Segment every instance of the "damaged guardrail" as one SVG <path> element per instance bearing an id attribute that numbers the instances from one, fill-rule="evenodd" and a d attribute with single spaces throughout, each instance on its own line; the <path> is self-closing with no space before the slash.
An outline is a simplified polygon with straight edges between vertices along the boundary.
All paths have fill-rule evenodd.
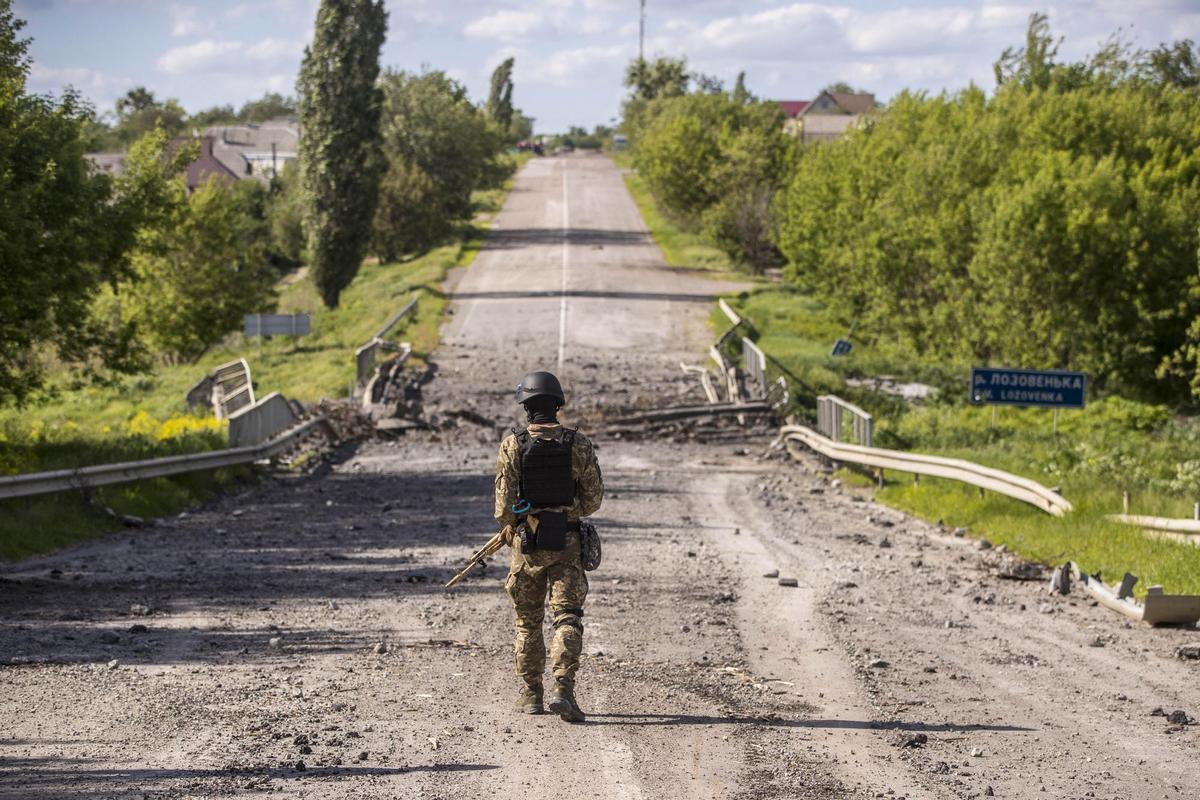
<path id="1" fill-rule="evenodd" d="M 330 441 L 336 441 L 336 434 L 330 421 L 323 415 L 304 422 L 260 444 L 205 452 L 137 461 L 27 474 L 0 478 L 0 500 L 117 484 L 245 464 L 274 457 L 293 448 L 315 432 L 320 432 Z"/>
<path id="2" fill-rule="evenodd" d="M 805 426 L 785 425 L 780 430 L 778 441 L 797 441 L 835 462 L 854 463 L 882 470 L 886 469 L 959 481 L 1027 503 L 1055 516 L 1060 516 L 1073 509 L 1072 504 L 1056 492 L 1029 479 L 999 470 L 982 466 L 965 460 L 919 454 L 837 442 Z"/>
<path id="3" fill-rule="evenodd" d="M 1075 562 L 1068 562 L 1056 569 L 1051 579 L 1051 590 L 1064 595 L 1070 593 L 1072 581 L 1079 583 L 1090 596 L 1101 604 L 1133 620 L 1153 625 L 1172 624 L 1190 624 L 1200 620 L 1200 595 L 1167 595 L 1159 584 L 1149 586 L 1144 601 L 1140 602 L 1133 598 L 1133 590 L 1139 578 L 1126 572 L 1120 584 L 1114 587 L 1104 583 L 1098 574 L 1090 575 L 1083 573 Z"/>

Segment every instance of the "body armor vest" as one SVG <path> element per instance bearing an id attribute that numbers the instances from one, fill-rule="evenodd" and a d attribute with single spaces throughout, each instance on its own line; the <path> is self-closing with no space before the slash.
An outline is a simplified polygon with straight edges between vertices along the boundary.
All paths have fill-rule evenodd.
<path id="1" fill-rule="evenodd" d="M 517 439 L 520 449 L 520 496 L 530 502 L 534 509 L 564 506 L 572 506 L 575 498 L 575 483 L 572 470 L 572 451 L 576 431 L 564 428 L 560 441 L 537 439 L 525 431 L 517 431 Z"/>

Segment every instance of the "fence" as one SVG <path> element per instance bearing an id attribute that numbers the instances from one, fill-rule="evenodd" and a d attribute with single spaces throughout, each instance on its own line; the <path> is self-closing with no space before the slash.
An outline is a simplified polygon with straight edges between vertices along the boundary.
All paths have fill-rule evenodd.
<path id="1" fill-rule="evenodd" d="M 296 447 L 313 434 L 319 432 L 330 441 L 336 440 L 336 433 L 327 419 L 321 416 L 302 423 L 262 443 L 200 453 L 121 463 L 29 474 L 0 478 L 0 500 L 38 495 L 75 489 L 83 489 L 245 464 L 273 457 Z"/>
<path id="2" fill-rule="evenodd" d="M 817 397 L 817 410 L 818 414 L 817 429 L 820 433 L 836 442 L 843 441 L 845 414 L 850 414 L 851 430 L 855 443 L 869 447 L 873 446 L 873 420 L 870 414 L 858 407 L 833 395 L 825 395 Z"/>
<path id="3" fill-rule="evenodd" d="M 228 442 L 231 447 L 253 446 L 268 440 L 294 425 L 299 421 L 297 416 L 289 402 L 279 392 L 273 392 L 254 405 L 243 408 L 229 417 Z"/>
<path id="4" fill-rule="evenodd" d="M 765 396 L 767 391 L 768 385 L 766 373 L 766 356 L 760 348 L 747 338 L 742 337 L 742 351 L 743 369 L 748 378 L 753 381 L 758 390 Z"/>
<path id="5" fill-rule="evenodd" d="M 799 441 L 814 451 L 836 462 L 853 463 L 882 470 L 887 469 L 954 480 L 1010 497 L 1029 504 L 1058 517 L 1073 509 L 1071 503 L 1056 492 L 1029 479 L 962 460 L 849 444 L 837 441 L 805 426 L 785 425 L 780 430 L 780 439 L 787 441 Z"/>
<path id="6" fill-rule="evenodd" d="M 226 419 L 240 409 L 255 404 L 255 399 L 250 368 L 244 358 L 218 366 L 189 389 L 186 398 L 188 406 L 211 406 L 214 414 L 218 419 Z"/>
<path id="7" fill-rule="evenodd" d="M 380 330 L 375 333 L 370 341 L 355 351 L 356 371 L 356 386 L 360 391 L 364 389 L 374 376 L 379 357 L 379 352 L 389 348 L 384 338 L 398 322 L 414 310 L 418 299 L 415 295 L 408 303 L 391 317 Z"/>

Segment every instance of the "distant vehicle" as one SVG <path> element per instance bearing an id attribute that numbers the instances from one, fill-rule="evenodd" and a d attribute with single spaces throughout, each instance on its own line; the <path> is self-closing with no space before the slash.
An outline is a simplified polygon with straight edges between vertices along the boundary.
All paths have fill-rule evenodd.
<path id="1" fill-rule="evenodd" d="M 612 144 L 614 149 L 621 150 L 628 147 L 628 140 L 626 136 L 621 134 L 615 134 L 612 138 Z"/>

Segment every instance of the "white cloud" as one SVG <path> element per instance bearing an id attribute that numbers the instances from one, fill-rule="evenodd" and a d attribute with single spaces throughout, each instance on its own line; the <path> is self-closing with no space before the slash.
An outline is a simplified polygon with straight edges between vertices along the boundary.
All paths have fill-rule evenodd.
<path id="1" fill-rule="evenodd" d="M 503 40 L 525 37 L 544 26 L 545 20 L 543 14 L 531 11 L 504 10 L 470 21 L 463 30 L 465 35 L 471 38 L 493 38 Z"/>
<path id="2" fill-rule="evenodd" d="M 212 20 L 202 15 L 201 10 L 194 6 L 173 3 L 169 8 L 169 12 L 172 22 L 172 37 L 187 37 L 204 34 L 211 32 L 215 27 Z"/>
<path id="3" fill-rule="evenodd" d="M 158 58 L 157 65 L 159 69 L 171 74 L 222 73 L 236 74 L 250 70 L 260 71 L 296 62 L 303 48 L 302 43 L 274 38 L 266 38 L 250 44 L 235 40 L 223 40 L 205 39 L 192 44 L 169 49 Z"/>
<path id="4" fill-rule="evenodd" d="M 619 82 L 621 69 L 631 56 L 632 48 L 626 45 L 619 44 L 608 46 L 596 46 L 559 50 L 540 58 L 525 61 L 525 65 L 514 78 L 530 84 L 544 84 L 561 87 L 580 86 L 594 81 L 597 75 L 613 75 Z"/>

